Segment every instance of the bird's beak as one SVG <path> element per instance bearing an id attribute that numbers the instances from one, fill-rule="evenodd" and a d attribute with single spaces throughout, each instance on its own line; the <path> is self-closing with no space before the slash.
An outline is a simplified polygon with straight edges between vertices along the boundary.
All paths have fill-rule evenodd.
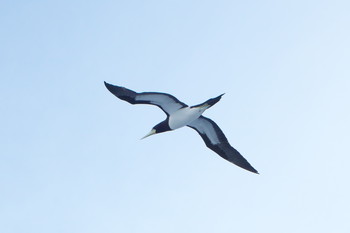
<path id="1" fill-rule="evenodd" d="M 142 138 L 141 139 L 141 140 L 154 134 L 156 134 L 156 130 L 154 129 L 152 129 L 149 133 Z"/>

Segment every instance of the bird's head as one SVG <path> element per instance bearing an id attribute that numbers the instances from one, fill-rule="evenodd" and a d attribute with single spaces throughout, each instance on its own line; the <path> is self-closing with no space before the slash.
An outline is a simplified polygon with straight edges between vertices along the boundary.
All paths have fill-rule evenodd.
<path id="1" fill-rule="evenodd" d="M 143 139 L 152 135 L 164 132 L 169 131 L 171 130 L 168 123 L 168 120 L 165 120 L 153 127 L 151 131 L 146 135 L 142 138 L 140 139 Z"/>

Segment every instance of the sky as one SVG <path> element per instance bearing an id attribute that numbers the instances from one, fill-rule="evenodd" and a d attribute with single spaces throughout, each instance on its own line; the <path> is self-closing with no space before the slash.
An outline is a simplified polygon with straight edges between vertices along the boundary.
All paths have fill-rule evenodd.
<path id="1" fill-rule="evenodd" d="M 217 233 L 310 233 L 349 232 L 350 188 L 349 184 L 350 80 L 350 2 L 345 0 L 229 1 L 188 0 L 170 1 L 110 1 L 41 1 L 5 0 L 0 2 L 0 129 L 0 233 L 72 233 L 115 232 L 176 233 L 180 232 Z M 260 175 L 248 172 L 226 161 L 207 148 L 198 134 L 189 127 L 140 140 L 151 128 L 166 117 L 160 109 L 146 105 L 131 105 L 114 97 L 103 85 L 103 81 L 129 88 L 138 92 L 155 91 L 170 93 L 189 105 L 194 105 L 226 92 L 218 104 L 204 113 L 220 126 L 233 146 L 259 171 Z"/>

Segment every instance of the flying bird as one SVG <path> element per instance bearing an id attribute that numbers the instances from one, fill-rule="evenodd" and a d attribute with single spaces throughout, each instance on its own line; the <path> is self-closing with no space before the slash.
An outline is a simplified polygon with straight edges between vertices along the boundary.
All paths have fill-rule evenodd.
<path id="1" fill-rule="evenodd" d="M 174 130 L 182 127 L 187 126 L 197 131 L 204 141 L 207 147 L 215 152 L 223 158 L 236 165 L 251 172 L 258 174 L 258 171 L 252 167 L 248 161 L 234 148 L 229 143 L 225 135 L 215 122 L 206 117 L 202 116 L 203 112 L 217 103 L 221 98 L 223 94 L 197 105 L 189 106 L 182 102 L 170 94 L 157 92 L 144 92 L 138 93 L 124 87 L 112 85 L 104 82 L 107 89 L 114 95 L 120 99 L 128 102 L 131 104 L 148 104 L 157 106 L 163 110 L 167 116 L 165 120 L 154 126 L 148 134 L 141 139 L 143 139 L 152 135 Z"/>

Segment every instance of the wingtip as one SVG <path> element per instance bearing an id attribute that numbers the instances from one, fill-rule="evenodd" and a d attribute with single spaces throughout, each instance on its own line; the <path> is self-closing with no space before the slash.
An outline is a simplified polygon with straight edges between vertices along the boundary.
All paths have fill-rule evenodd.
<path id="1" fill-rule="evenodd" d="M 247 170 L 253 173 L 258 174 L 260 173 L 254 168 L 250 165 L 250 167 L 248 168 L 244 168 Z"/>
<path id="2" fill-rule="evenodd" d="M 242 157 L 241 156 L 242 160 L 239 163 L 232 161 L 229 160 L 229 161 L 242 168 L 250 172 L 257 174 L 259 174 L 259 173 L 247 160 Z"/>
<path id="3" fill-rule="evenodd" d="M 106 82 L 105 80 L 104 82 L 105 86 L 109 91 L 113 93 L 113 89 L 118 86 L 115 86 Z"/>
<path id="4" fill-rule="evenodd" d="M 105 87 L 114 95 L 118 97 L 118 87 L 108 83 L 104 81 Z"/>

